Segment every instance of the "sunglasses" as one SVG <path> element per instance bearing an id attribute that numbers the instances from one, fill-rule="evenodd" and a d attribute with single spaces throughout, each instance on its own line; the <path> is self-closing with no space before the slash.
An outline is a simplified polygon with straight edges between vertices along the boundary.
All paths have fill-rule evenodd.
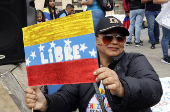
<path id="1" fill-rule="evenodd" d="M 111 34 L 107 34 L 103 35 L 103 36 L 102 40 L 104 44 L 108 44 L 112 41 L 115 36 L 117 41 L 119 43 L 124 43 L 125 36 L 120 35 L 114 36 Z"/>

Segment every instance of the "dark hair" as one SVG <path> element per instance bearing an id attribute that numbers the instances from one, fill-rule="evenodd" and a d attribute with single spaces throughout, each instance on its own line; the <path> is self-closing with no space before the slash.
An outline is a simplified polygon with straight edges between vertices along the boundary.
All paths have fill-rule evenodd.
<path id="1" fill-rule="evenodd" d="M 66 8 L 73 8 L 75 7 L 71 4 L 67 4 Z"/>
<path id="2" fill-rule="evenodd" d="M 48 8 L 50 12 L 50 16 L 53 20 L 53 13 L 56 20 L 57 17 L 56 13 L 55 10 L 56 12 L 55 6 L 53 7 L 54 13 L 52 11 L 49 5 L 49 0 L 45 0 L 44 4 L 44 8 L 47 7 L 48 7 Z M 54 0 L 54 1 L 55 1 L 56 0 Z"/>
<path id="3" fill-rule="evenodd" d="M 42 22 L 45 22 L 45 18 L 44 13 L 40 10 L 36 10 L 36 11 L 37 14 L 41 13 L 42 15 Z"/>

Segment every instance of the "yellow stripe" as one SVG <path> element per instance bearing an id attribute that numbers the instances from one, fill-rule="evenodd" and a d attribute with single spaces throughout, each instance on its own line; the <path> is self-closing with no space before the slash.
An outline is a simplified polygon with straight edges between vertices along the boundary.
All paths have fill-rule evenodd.
<path id="1" fill-rule="evenodd" d="M 43 8 L 42 12 L 50 13 L 49 9 L 47 8 Z M 51 11 L 54 12 L 54 10 Z"/>
<path id="2" fill-rule="evenodd" d="M 94 33 L 92 17 L 92 15 L 91 11 L 88 11 L 80 13 L 71 15 L 66 17 L 60 18 L 58 18 L 53 20 L 38 24 L 30 26 L 23 28 L 23 33 L 24 47 L 29 46 L 40 44 L 56 40 L 58 40 L 66 38 L 74 37 L 82 35 L 91 34 L 89 33 Z"/>

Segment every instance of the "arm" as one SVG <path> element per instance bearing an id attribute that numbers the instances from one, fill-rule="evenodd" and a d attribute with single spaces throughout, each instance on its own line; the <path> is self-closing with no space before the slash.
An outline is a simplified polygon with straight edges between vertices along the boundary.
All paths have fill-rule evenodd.
<path id="1" fill-rule="evenodd" d="M 156 4 L 162 4 L 168 2 L 170 0 L 153 0 L 153 3 Z"/>
<path id="2" fill-rule="evenodd" d="M 92 5 L 94 1 L 95 0 L 89 0 L 80 2 L 78 2 L 82 5 Z"/>
<path id="3" fill-rule="evenodd" d="M 118 65 L 116 69 L 116 74 L 114 71 L 104 67 L 100 68 L 94 72 L 94 75 L 98 75 L 96 79 L 96 81 L 104 80 L 103 81 L 103 85 L 105 85 L 106 89 L 106 93 L 109 98 L 112 98 L 113 105 L 120 107 L 124 107 L 124 109 L 137 111 L 151 107 L 159 102 L 163 93 L 161 84 L 158 76 L 151 65 L 150 64 L 144 56 L 140 54 L 134 54 L 136 55 L 131 55 L 129 62 L 128 63 L 128 58 L 126 58 L 127 62 L 122 63 L 122 62 Z M 120 68 L 124 68 L 125 69 L 120 69 Z M 117 75 L 118 76 L 120 77 L 118 79 Z"/>
<path id="4" fill-rule="evenodd" d="M 123 0 L 122 6 L 123 6 L 125 12 L 130 12 L 129 6 L 129 2 L 128 4 L 125 0 Z"/>
<path id="5" fill-rule="evenodd" d="M 149 2 L 154 0 L 141 0 L 141 3 L 146 3 Z"/>
<path id="6" fill-rule="evenodd" d="M 69 84 L 71 85 L 67 84 L 69 85 L 63 85 L 58 91 L 51 95 L 45 95 L 46 98 L 48 102 L 49 106 L 48 110 L 46 111 L 49 112 L 70 112 L 76 110 L 78 107 L 78 99 L 79 101 L 78 97 L 79 99 L 78 92 L 79 84 Z"/>
<path id="7" fill-rule="evenodd" d="M 121 105 L 123 106 L 126 106 L 127 108 L 140 109 L 148 108 L 156 104 L 160 101 L 162 94 L 162 87 L 158 76 L 153 68 L 148 61 L 145 56 L 141 55 L 137 55 L 139 56 L 135 56 L 128 66 L 128 72 L 127 72 L 125 77 L 120 78 L 120 80 L 125 89 L 125 95 L 123 101 L 125 102 Z"/>

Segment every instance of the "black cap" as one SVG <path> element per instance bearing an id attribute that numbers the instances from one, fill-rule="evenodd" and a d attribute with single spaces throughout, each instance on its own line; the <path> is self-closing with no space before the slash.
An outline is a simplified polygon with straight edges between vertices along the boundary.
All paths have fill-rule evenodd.
<path id="1" fill-rule="evenodd" d="M 129 32 L 125 27 L 124 29 L 123 25 L 120 20 L 112 16 L 108 16 L 108 17 L 101 18 L 99 21 L 95 30 L 95 34 L 104 33 L 111 30 L 115 28 L 119 28 L 123 34 L 125 36 L 129 36 Z"/>

